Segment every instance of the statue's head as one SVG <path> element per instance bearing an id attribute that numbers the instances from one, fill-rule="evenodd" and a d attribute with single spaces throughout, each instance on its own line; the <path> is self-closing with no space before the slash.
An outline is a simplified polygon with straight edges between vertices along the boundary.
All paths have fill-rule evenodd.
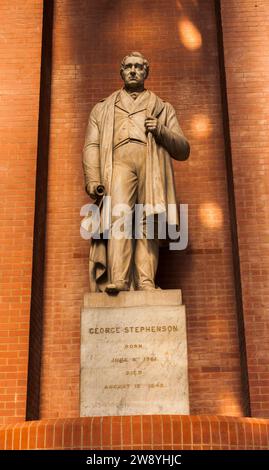
<path id="1" fill-rule="evenodd" d="M 125 84 L 125 88 L 132 90 L 139 90 L 144 88 L 144 82 L 147 77 L 149 73 L 149 64 L 147 60 L 141 53 L 137 52 L 132 52 L 124 57 L 121 64 L 120 74 Z"/>

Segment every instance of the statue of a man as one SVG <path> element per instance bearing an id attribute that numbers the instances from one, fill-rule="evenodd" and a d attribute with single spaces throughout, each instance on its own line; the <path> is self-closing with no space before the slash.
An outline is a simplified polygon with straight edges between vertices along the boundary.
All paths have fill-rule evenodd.
<path id="1" fill-rule="evenodd" d="M 113 214 L 113 209 L 123 204 L 128 207 L 132 216 L 136 204 L 146 205 L 151 216 L 167 212 L 167 224 L 178 226 L 178 215 L 176 210 L 169 216 L 168 205 L 176 203 L 171 157 L 177 160 L 186 160 L 189 155 L 189 145 L 178 123 L 174 109 L 169 103 L 165 102 L 143 86 L 149 72 L 149 63 L 139 52 L 132 52 L 122 60 L 120 72 L 125 86 L 95 105 L 90 114 L 86 135 L 83 157 L 86 191 L 92 198 L 96 199 L 96 189 L 102 184 L 106 195 L 111 197 L 112 216 L 111 221 L 112 232 L 108 240 L 101 238 L 92 240 L 90 251 L 90 274 L 91 290 L 112 293 L 129 290 L 131 284 L 137 290 L 155 290 L 155 278 L 158 262 L 159 245 L 157 237 L 148 240 L 143 228 L 143 236 L 135 240 L 130 237 L 115 237 L 113 231 L 120 219 L 119 213 Z"/>

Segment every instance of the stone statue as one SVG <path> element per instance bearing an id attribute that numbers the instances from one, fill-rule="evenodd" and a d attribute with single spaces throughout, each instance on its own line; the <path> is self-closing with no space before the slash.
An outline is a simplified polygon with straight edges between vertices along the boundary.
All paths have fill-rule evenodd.
<path id="1" fill-rule="evenodd" d="M 111 221 L 112 233 L 108 239 L 92 239 L 90 250 L 90 276 L 91 290 L 112 293 L 129 290 L 131 285 L 135 290 L 155 290 L 155 276 L 158 264 L 159 242 L 156 236 L 149 240 L 144 229 L 146 217 L 167 212 L 168 204 L 176 204 L 176 200 L 171 157 L 177 160 L 187 160 L 190 150 L 189 145 L 178 123 L 174 109 L 169 103 L 165 102 L 143 86 L 149 72 L 149 63 L 139 52 L 132 52 L 122 60 L 120 72 L 125 86 L 95 105 L 90 114 L 86 134 L 83 157 L 86 191 L 95 200 L 99 200 L 98 191 L 110 197 L 112 213 Z M 131 237 L 120 238 L 113 235 L 113 231 L 122 220 L 118 212 L 113 213 L 113 209 L 123 204 L 128 207 L 127 214 L 132 217 L 136 203 L 147 205 L 147 213 L 143 219 L 143 236 L 135 240 Z M 178 226 L 178 214 L 175 210 L 167 219 L 168 224 Z"/>

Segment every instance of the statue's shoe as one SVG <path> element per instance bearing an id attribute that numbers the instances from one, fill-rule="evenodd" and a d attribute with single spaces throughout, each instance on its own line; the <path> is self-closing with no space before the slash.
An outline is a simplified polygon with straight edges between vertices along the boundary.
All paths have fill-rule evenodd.
<path id="1" fill-rule="evenodd" d="M 157 289 L 153 286 L 141 286 L 136 290 L 143 291 L 154 291 Z"/>
<path id="2" fill-rule="evenodd" d="M 152 291 L 161 290 L 161 288 L 157 286 L 149 285 L 146 285 L 142 286 L 138 286 L 140 287 L 136 290 L 143 291 Z"/>
<path id="3" fill-rule="evenodd" d="M 111 283 L 106 286 L 105 291 L 109 294 L 116 294 L 121 291 L 129 291 L 129 287 L 124 283 Z"/>

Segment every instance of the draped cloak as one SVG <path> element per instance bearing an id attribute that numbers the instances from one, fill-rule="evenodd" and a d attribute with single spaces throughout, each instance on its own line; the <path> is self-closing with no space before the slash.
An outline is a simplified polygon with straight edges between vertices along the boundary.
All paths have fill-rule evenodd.
<path id="1" fill-rule="evenodd" d="M 150 91 L 146 115 L 158 118 L 160 129 L 158 137 L 154 138 L 150 132 L 147 136 L 147 152 L 145 186 L 145 204 L 148 208 L 147 215 L 166 213 L 166 220 L 168 225 L 178 226 L 179 222 L 175 190 L 174 179 L 171 157 L 177 160 L 187 160 L 189 153 L 189 145 L 178 123 L 175 111 L 171 104 L 163 101 Z M 83 151 L 83 161 L 86 189 L 89 193 L 89 184 L 101 184 L 105 186 L 106 195 L 110 195 L 113 167 L 113 138 L 115 102 L 121 90 L 118 90 L 105 99 L 95 105 L 90 114 L 86 134 L 85 143 Z M 91 291 L 103 291 L 108 281 L 107 274 L 107 240 L 101 239 L 91 239 L 89 263 L 90 281 Z M 173 205 L 174 210 L 168 210 L 169 204 Z"/>

